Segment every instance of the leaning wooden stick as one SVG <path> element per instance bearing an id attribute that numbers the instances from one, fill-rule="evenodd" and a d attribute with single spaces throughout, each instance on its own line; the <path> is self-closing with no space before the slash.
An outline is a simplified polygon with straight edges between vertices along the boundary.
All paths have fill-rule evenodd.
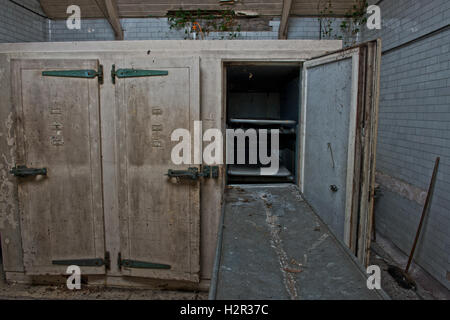
<path id="1" fill-rule="evenodd" d="M 433 174 L 430 183 L 425 203 L 423 209 L 421 218 L 415 238 L 414 242 L 409 258 L 407 265 L 405 269 L 405 273 L 408 273 L 414 254 L 421 230 L 425 216 L 429 208 L 433 191 L 436 179 L 439 164 L 440 160 L 440 157 L 437 157 L 435 163 Z"/>

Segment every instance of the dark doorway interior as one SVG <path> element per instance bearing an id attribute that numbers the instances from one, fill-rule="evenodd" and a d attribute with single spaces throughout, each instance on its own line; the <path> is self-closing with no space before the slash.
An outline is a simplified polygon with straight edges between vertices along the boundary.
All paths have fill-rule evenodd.
<path id="1" fill-rule="evenodd" d="M 227 84 L 226 88 L 227 96 L 227 129 L 242 129 L 247 133 L 245 144 L 245 163 L 238 163 L 237 159 L 239 144 L 235 137 L 234 150 L 234 164 L 227 164 L 227 183 L 295 183 L 297 173 L 297 147 L 300 98 L 300 64 L 284 63 L 286 64 L 231 64 L 226 66 Z M 261 168 L 270 166 L 261 163 L 259 155 L 256 163 L 252 163 L 249 153 L 251 136 L 249 130 L 255 130 L 259 141 L 259 129 L 267 129 L 267 149 L 270 156 L 271 141 L 270 134 L 273 129 L 279 130 L 279 171 L 273 175 L 261 175 Z"/>

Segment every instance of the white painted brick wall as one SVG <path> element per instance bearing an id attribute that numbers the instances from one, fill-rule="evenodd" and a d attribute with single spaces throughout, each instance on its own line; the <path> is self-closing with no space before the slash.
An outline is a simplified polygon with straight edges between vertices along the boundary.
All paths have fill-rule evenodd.
<path id="1" fill-rule="evenodd" d="M 313 18 L 301 17 L 291 17 L 289 21 L 288 30 L 288 39 L 307 39 L 311 40 L 328 39 L 334 40 L 340 37 L 344 40 L 344 45 L 352 45 L 357 40 L 351 36 L 343 34 L 340 28 L 340 24 L 342 23 L 343 19 L 332 19 L 332 23 L 331 28 L 333 29 L 330 36 L 328 37 L 321 36 L 321 25 L 320 21 L 317 17 Z M 322 26 L 323 31 L 324 29 L 325 21 L 323 19 Z"/>
<path id="2" fill-rule="evenodd" d="M 0 43 L 11 42 L 40 42 L 48 40 L 48 28 L 47 19 L 33 13 L 7 0 L 0 0 Z M 43 15 L 43 13 L 37 0 L 18 0 L 16 1 L 31 9 Z"/>
<path id="3" fill-rule="evenodd" d="M 381 36 L 383 43 L 383 50 L 392 49 L 382 56 L 380 106 L 377 159 L 377 169 L 394 177 L 426 190 L 429 184 L 436 156 L 442 157 L 432 204 L 416 256 L 417 262 L 449 289 L 450 283 L 445 277 L 450 268 L 450 49 L 450 30 L 443 31 L 432 36 L 410 44 L 408 42 L 444 27 L 450 23 L 450 1 L 444 0 L 423 1 L 419 0 L 383 0 L 380 4 L 383 22 L 381 31 L 364 30 L 362 36 L 365 41 Z M 421 206 L 384 189 L 376 211 L 377 230 L 393 241 L 400 249 L 409 254 L 422 210 Z M 400 44 L 405 46 L 396 49 Z"/>
<path id="4" fill-rule="evenodd" d="M 171 29 L 167 18 L 128 18 L 120 20 L 124 31 L 124 40 L 182 40 L 189 36 L 182 30 Z M 101 40 L 114 40 L 114 32 L 106 19 L 87 19 L 82 21 L 81 30 L 71 30 L 67 29 L 65 21 L 52 21 L 51 26 L 51 41 L 78 41 Z M 256 32 L 243 32 L 237 33 L 236 39 L 277 39 L 279 22 L 271 21 L 272 31 Z M 210 32 L 205 38 L 211 40 L 220 39 L 229 39 L 229 33 L 215 32 Z"/>
<path id="5" fill-rule="evenodd" d="M 364 29 L 364 39 L 374 39 L 380 36 L 383 40 L 383 46 L 384 50 L 389 49 L 417 38 L 430 32 L 438 29 L 450 23 L 450 1 L 446 0 L 382 0 L 381 2 L 376 0 L 372 0 L 368 3 L 379 3 L 382 15 L 382 30 L 372 30 Z"/>
<path id="6" fill-rule="evenodd" d="M 81 24 L 81 29 L 68 29 L 66 24 L 66 20 L 52 20 L 50 23 L 50 28 L 49 41 L 91 41 L 114 40 L 115 38 L 114 33 L 109 23 L 106 19 L 82 19 Z"/>
<path id="7" fill-rule="evenodd" d="M 129 18 L 120 20 L 124 31 L 124 36 L 125 40 L 160 40 L 164 39 L 181 40 L 187 37 L 184 30 L 178 30 L 170 29 L 167 18 Z M 51 41 L 75 41 L 114 40 L 114 33 L 106 19 L 84 19 L 80 30 L 71 30 L 67 29 L 65 21 L 51 21 Z M 301 18 L 291 17 L 288 28 L 288 39 L 320 39 L 320 26 L 318 18 Z M 279 19 L 275 19 L 268 24 L 272 27 L 272 31 L 261 31 L 257 32 L 245 31 L 238 33 L 236 39 L 255 40 L 259 40 L 278 39 Z M 228 39 L 230 33 L 212 32 L 206 35 L 206 39 L 213 40 Z M 334 29 L 338 31 L 341 20 L 337 19 L 334 24 Z"/>

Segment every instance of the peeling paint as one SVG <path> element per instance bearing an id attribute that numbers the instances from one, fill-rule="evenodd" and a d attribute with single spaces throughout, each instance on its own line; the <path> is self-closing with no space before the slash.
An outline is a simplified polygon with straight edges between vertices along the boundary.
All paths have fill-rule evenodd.
<path id="1" fill-rule="evenodd" d="M 10 179 L 9 169 L 14 166 L 15 160 L 15 143 L 13 123 L 13 114 L 10 112 L 4 124 L 6 133 L 5 137 L 7 148 L 7 153 L 1 153 L 0 172 L 0 229 L 4 229 L 7 223 L 15 230 L 19 225 L 15 218 L 15 200 L 14 195 L 15 187 L 14 183 Z"/>
<path id="2" fill-rule="evenodd" d="M 422 206 L 424 205 L 427 194 L 427 191 L 414 186 L 404 181 L 397 179 L 386 174 L 378 171 L 376 173 L 376 182 L 390 191 L 399 195 L 409 200 L 417 203 Z"/>

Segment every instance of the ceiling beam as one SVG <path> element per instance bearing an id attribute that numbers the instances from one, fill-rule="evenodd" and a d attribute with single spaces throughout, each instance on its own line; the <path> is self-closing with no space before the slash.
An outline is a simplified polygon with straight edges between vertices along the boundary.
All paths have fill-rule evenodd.
<path id="1" fill-rule="evenodd" d="M 283 4 L 281 16 L 278 38 L 281 39 L 287 39 L 288 23 L 290 13 L 292 5 L 293 0 L 283 0 Z"/>
<path id="2" fill-rule="evenodd" d="M 124 35 L 122 27 L 120 21 L 118 9 L 117 4 L 115 0 L 104 0 L 104 7 L 106 10 L 107 15 L 106 18 L 107 18 L 115 33 L 115 36 L 116 40 L 122 40 L 124 39 Z"/>

